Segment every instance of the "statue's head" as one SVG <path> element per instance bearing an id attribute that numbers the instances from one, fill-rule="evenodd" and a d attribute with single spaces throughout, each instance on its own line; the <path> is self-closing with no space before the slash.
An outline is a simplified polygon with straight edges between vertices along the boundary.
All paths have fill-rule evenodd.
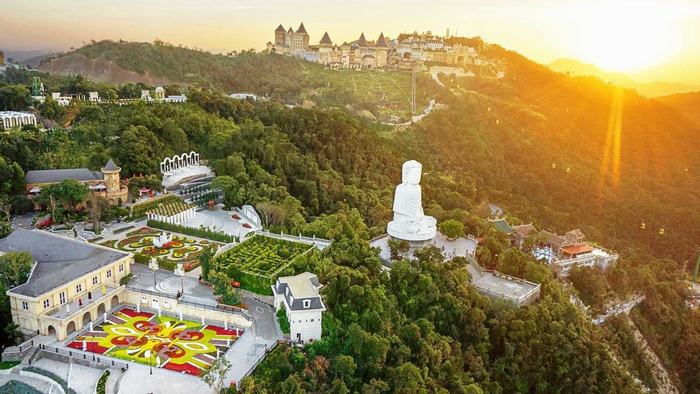
<path id="1" fill-rule="evenodd" d="M 403 163 L 402 170 L 402 183 L 407 184 L 411 184 L 416 185 L 420 184 L 422 168 L 422 165 L 418 162 L 414 160 L 410 160 Z"/>

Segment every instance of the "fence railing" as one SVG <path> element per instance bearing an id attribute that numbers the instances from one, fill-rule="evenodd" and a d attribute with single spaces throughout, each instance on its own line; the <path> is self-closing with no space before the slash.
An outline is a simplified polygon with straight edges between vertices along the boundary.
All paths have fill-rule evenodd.
<path id="1" fill-rule="evenodd" d="M 129 367 L 129 363 L 118 361 L 108 357 L 97 355 L 99 354 L 84 352 L 79 350 L 65 349 L 47 345 L 41 344 L 40 343 L 39 348 L 42 352 L 47 353 L 65 356 L 71 359 L 71 361 L 82 360 L 86 362 L 91 362 L 111 368 L 121 368 L 128 369 Z"/>
<path id="2" fill-rule="evenodd" d="M 254 362 L 252 366 L 243 374 L 238 382 L 236 382 L 236 386 L 240 385 L 240 380 L 250 375 L 255 369 L 259 364 L 261 362 L 266 358 L 267 354 L 273 351 L 279 343 L 281 341 L 275 341 L 270 347 L 265 349 L 264 354 Z"/>
<path id="3" fill-rule="evenodd" d="M 239 308 L 233 307 L 222 308 L 218 306 L 204 304 L 191 301 L 186 301 L 181 298 L 179 299 L 172 295 L 155 291 L 133 287 L 127 285 L 126 289 L 133 292 L 161 297 L 162 298 L 167 298 L 173 300 L 178 304 L 186 305 L 202 309 L 210 310 L 225 313 L 242 316 L 249 320 L 253 320 L 250 314 L 244 310 Z"/>
<path id="4" fill-rule="evenodd" d="M 333 242 L 330 240 L 314 237 L 309 237 L 301 235 L 293 235 L 281 233 L 279 234 L 271 232 L 267 230 L 261 230 L 255 232 L 256 235 L 260 235 L 272 238 L 290 241 L 295 242 L 299 242 L 307 244 L 312 245 L 322 250 L 329 246 Z"/>

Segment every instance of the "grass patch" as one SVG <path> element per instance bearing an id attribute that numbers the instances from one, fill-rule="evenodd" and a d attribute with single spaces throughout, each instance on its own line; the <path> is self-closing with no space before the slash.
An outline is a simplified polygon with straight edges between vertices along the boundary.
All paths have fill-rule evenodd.
<path id="1" fill-rule="evenodd" d="M 19 361 L 0 361 L 0 370 L 4 370 L 9 369 L 19 364 L 21 362 Z"/>

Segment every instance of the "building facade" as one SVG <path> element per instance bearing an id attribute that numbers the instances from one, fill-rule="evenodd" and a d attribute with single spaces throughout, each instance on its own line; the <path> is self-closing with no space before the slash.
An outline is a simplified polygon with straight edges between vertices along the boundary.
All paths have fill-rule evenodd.
<path id="1" fill-rule="evenodd" d="M 59 183 L 64 180 L 71 179 L 85 184 L 93 194 L 106 199 L 110 205 L 121 205 L 127 201 L 128 197 L 128 187 L 121 185 L 120 176 L 121 168 L 116 165 L 111 158 L 108 162 L 100 171 L 91 171 L 86 168 L 69 169 L 47 170 L 38 170 L 28 171 L 25 176 L 26 188 L 26 192 L 29 198 L 34 198 L 38 196 L 43 188 L 53 184 Z M 39 209 L 42 207 L 35 201 L 35 209 Z"/>
<path id="2" fill-rule="evenodd" d="M 5 111 L 0 111 L 0 130 L 8 130 L 15 127 L 20 128 L 25 125 L 37 125 L 36 115 L 27 112 Z"/>
<path id="3" fill-rule="evenodd" d="M 280 277 L 272 287 L 274 298 L 274 305 L 276 310 L 284 307 L 290 326 L 290 337 L 293 342 L 302 343 L 308 343 L 321 338 L 322 334 L 322 315 L 326 308 L 318 291 L 322 286 L 319 282 L 317 276 L 308 272 L 294 276 Z"/>
<path id="4" fill-rule="evenodd" d="M 22 229 L 17 229 L 0 241 L 0 254 L 12 251 L 26 251 L 32 255 L 34 262 L 29 278 L 26 282 L 7 291 L 13 320 L 24 334 L 55 335 L 58 340 L 62 340 L 94 322 L 100 317 L 122 302 L 124 286 L 120 285 L 120 279 L 130 273 L 130 264 L 134 261 L 131 254 L 42 231 L 33 231 Z"/>

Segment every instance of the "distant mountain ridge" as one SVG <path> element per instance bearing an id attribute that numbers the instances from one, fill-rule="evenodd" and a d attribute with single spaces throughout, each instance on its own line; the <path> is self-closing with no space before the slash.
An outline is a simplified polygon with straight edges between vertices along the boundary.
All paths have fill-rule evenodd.
<path id="1" fill-rule="evenodd" d="M 667 96 L 657 97 L 656 99 L 673 108 L 695 123 L 700 128 L 700 91 L 696 92 L 681 93 Z"/>
<path id="2" fill-rule="evenodd" d="M 105 40 L 91 43 L 68 53 L 58 55 L 45 59 L 38 68 L 42 71 L 55 74 L 68 75 L 80 74 L 91 80 L 120 84 L 131 82 L 139 82 L 152 85 L 159 84 L 199 85 L 229 91 L 250 92 L 271 97 L 284 95 L 295 86 L 301 86 L 302 70 L 316 65 L 302 64 L 302 60 L 286 56 L 267 54 L 254 55 L 246 51 L 236 56 L 227 56 L 160 42 L 150 43 Z"/>
<path id="3" fill-rule="evenodd" d="M 606 71 L 592 64 L 585 63 L 572 58 L 559 58 L 547 65 L 551 70 L 581 76 L 595 76 L 607 82 L 624 87 L 637 90 L 639 93 L 649 97 L 655 97 L 700 90 L 700 86 L 696 86 L 685 84 L 672 82 L 658 81 L 646 83 L 639 83 L 622 73 Z"/>

